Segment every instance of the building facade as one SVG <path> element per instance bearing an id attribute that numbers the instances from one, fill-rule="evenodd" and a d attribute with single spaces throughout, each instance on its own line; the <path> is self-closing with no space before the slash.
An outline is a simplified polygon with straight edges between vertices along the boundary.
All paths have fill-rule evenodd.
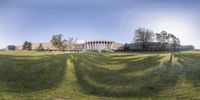
<path id="1" fill-rule="evenodd" d="M 113 51 L 118 49 L 118 48 L 123 46 L 123 44 L 115 43 L 114 41 L 102 40 L 94 40 L 90 41 L 87 41 L 83 43 L 77 43 L 65 44 L 63 49 L 62 50 L 62 51 L 71 52 L 80 52 L 95 51 L 104 51 L 102 50 L 109 51 Z M 36 51 L 40 44 L 42 44 L 42 45 L 44 49 L 44 51 L 57 51 L 59 50 L 50 43 L 33 43 L 32 44 L 32 50 L 35 51 Z M 22 51 L 22 45 L 18 45 L 20 46 L 16 46 L 16 50 L 20 51 L 21 49 Z"/>
<path id="2" fill-rule="evenodd" d="M 128 50 L 125 50 L 125 44 L 115 43 L 114 41 L 102 40 L 94 40 L 90 41 L 87 41 L 83 43 L 77 43 L 65 44 L 63 49 L 62 50 L 62 51 L 69 52 L 82 52 L 99 51 L 126 51 Z M 145 51 L 171 51 L 172 48 L 171 45 L 167 44 L 165 44 L 165 48 L 163 48 L 162 44 L 158 42 L 149 42 L 148 45 L 148 49 Z M 37 47 L 38 48 L 40 44 L 42 44 L 44 51 L 57 51 L 59 50 L 50 43 L 33 43 L 32 44 L 32 49 L 33 51 L 37 51 Z M 126 45 L 129 49 L 128 51 L 143 51 L 141 43 L 131 43 Z M 194 50 L 194 46 L 190 45 L 179 45 L 178 47 L 177 45 L 177 50 Z M 22 49 L 22 45 L 17 46 L 13 45 L 9 45 L 7 48 L 7 50 L 16 50 L 21 51 Z"/>
<path id="3" fill-rule="evenodd" d="M 98 40 L 100 41 L 96 40 L 94 41 L 86 41 L 85 44 L 84 49 L 87 50 L 111 50 L 114 48 L 112 48 L 115 42 L 113 41 L 106 41 Z"/>

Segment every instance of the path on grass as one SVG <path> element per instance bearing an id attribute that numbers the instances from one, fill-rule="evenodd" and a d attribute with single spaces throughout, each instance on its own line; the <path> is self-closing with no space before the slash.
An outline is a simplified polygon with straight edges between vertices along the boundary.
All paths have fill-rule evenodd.
<path id="1" fill-rule="evenodd" d="M 77 91 L 77 86 L 75 86 L 76 84 L 77 79 L 75 75 L 75 73 L 73 61 L 73 56 L 71 55 L 70 54 L 67 58 L 67 63 L 66 61 L 67 64 L 66 75 L 65 79 L 66 77 L 66 83 L 67 81 L 66 85 L 68 86 L 68 93 L 72 95 L 70 96 L 75 96 Z"/>

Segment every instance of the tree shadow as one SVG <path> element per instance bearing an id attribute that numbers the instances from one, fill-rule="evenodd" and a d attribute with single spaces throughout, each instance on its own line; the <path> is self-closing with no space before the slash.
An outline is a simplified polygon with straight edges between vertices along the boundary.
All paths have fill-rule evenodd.
<path id="1" fill-rule="evenodd" d="M 65 73 L 66 61 L 66 55 L 60 55 L 62 54 L 58 55 L 51 55 L 31 56 L 18 56 L 4 55 L 0 55 L 0 82 L 2 82 L 6 84 L 6 88 L 3 90 L 1 91 L 18 92 L 29 92 L 36 91 L 44 89 L 48 89 L 56 86 L 62 81 Z"/>
<path id="2" fill-rule="evenodd" d="M 188 81 L 192 83 L 194 87 L 199 87 L 200 85 L 200 66 L 199 68 L 200 62 L 200 54 L 184 54 L 180 53 L 182 54 L 178 54 L 174 55 L 178 58 L 178 62 L 182 67 L 181 73 L 185 75 L 187 80 Z"/>
<path id="3" fill-rule="evenodd" d="M 165 65 L 170 68 L 171 66 L 172 68 L 172 63 L 174 54 L 172 53 L 171 52 L 169 60 L 164 63 L 164 65 Z"/>
<path id="4" fill-rule="evenodd" d="M 123 62 L 123 60 L 121 61 L 120 59 L 116 60 L 111 59 L 108 61 L 113 61 L 121 63 L 126 63 L 126 64 L 125 68 L 118 70 L 111 70 L 97 66 L 96 65 L 96 61 L 93 62 L 90 58 L 85 56 L 83 57 L 79 56 L 74 62 L 75 66 L 75 72 L 77 79 L 78 83 L 81 87 L 84 93 L 93 94 L 101 96 L 113 96 L 117 97 L 132 96 L 142 97 L 157 96 L 159 92 L 165 89 L 166 88 L 174 86 L 177 80 L 178 76 L 177 72 L 175 70 L 176 67 L 172 67 L 167 64 L 171 61 L 164 63 L 162 67 L 158 67 L 159 65 L 159 60 L 163 57 L 156 55 L 152 56 L 150 56 L 143 59 L 137 60 L 135 61 L 130 59 Z M 128 75 L 127 73 L 134 73 L 138 72 L 141 71 L 143 75 Z M 155 69 L 148 72 L 142 72 L 143 70 L 147 70 L 151 68 L 155 66 Z M 110 64 L 106 61 L 106 62 L 103 61 L 109 58 L 102 58 L 100 59 L 104 59 L 101 63 L 107 63 L 102 65 Z M 93 60 L 100 60 L 98 59 L 94 59 L 93 57 Z M 123 57 L 125 57 L 124 54 Z"/>
<path id="5" fill-rule="evenodd" d="M 109 56 L 114 58 L 117 57 L 131 57 L 136 55 L 132 54 L 122 54 L 118 55 L 116 54 L 115 55 L 111 55 Z"/>

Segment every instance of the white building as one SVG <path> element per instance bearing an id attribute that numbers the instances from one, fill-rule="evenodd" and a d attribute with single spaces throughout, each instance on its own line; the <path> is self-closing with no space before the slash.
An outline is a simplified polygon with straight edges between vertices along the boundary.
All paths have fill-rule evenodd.
<path id="1" fill-rule="evenodd" d="M 123 47 L 123 44 L 115 43 L 114 41 L 102 40 L 94 40 L 90 41 L 87 41 L 83 43 L 77 43 L 69 44 L 65 44 L 65 45 L 62 51 L 75 52 L 91 51 L 103 51 L 101 50 L 110 51 L 117 50 L 118 48 Z M 41 43 L 44 49 L 44 51 L 57 51 L 59 50 L 50 43 Z M 38 46 L 39 48 L 40 43 L 32 43 L 32 50 L 37 50 Z M 16 50 L 22 50 L 22 45 L 18 45 L 20 46 L 16 46 Z"/>

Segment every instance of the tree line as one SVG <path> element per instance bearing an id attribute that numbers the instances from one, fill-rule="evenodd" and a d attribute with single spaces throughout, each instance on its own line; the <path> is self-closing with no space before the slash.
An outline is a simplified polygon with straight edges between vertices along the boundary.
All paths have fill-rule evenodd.
<path id="1" fill-rule="evenodd" d="M 141 44 L 141 48 L 143 51 L 147 51 L 150 47 L 150 43 L 153 42 L 157 41 L 156 42 L 158 43 L 159 47 L 159 51 L 163 51 L 167 49 L 167 45 L 168 47 L 171 51 L 177 51 L 177 47 L 180 46 L 180 39 L 175 36 L 174 34 L 168 33 L 165 31 L 163 31 L 159 33 L 154 33 L 152 30 L 144 28 L 138 28 L 134 33 L 134 39 L 133 39 L 135 43 L 137 43 Z M 127 46 L 124 47 L 127 49 Z"/>

